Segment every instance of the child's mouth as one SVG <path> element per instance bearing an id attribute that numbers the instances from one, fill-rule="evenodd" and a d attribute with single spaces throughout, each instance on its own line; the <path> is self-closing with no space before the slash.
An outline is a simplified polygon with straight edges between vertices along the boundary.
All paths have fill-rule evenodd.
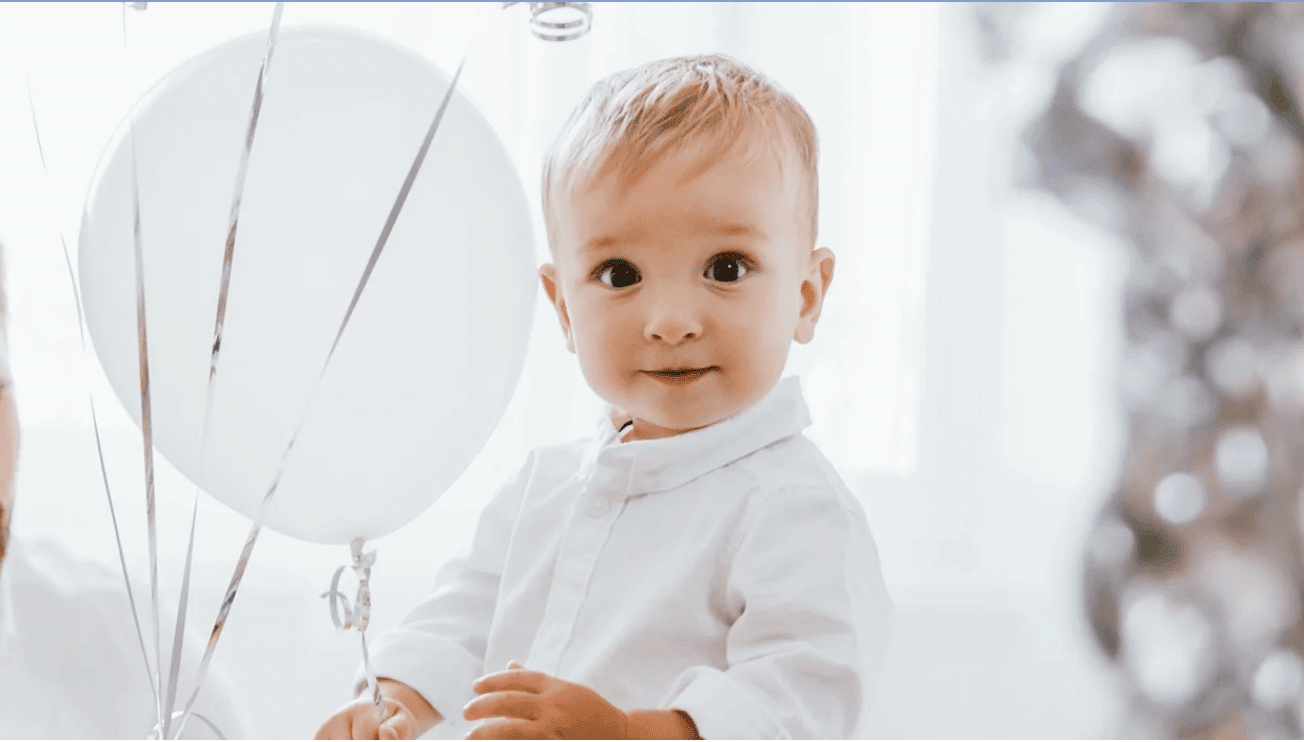
<path id="1" fill-rule="evenodd" d="M 719 367 L 712 366 L 703 368 L 665 369 L 642 372 L 665 384 L 673 386 L 684 386 L 692 383 Z"/>

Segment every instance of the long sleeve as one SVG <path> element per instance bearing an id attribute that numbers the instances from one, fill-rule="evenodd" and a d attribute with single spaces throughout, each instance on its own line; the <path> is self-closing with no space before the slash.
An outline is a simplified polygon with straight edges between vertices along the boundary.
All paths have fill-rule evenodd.
<path id="1" fill-rule="evenodd" d="M 482 674 L 488 633 L 496 608 L 502 571 L 521 501 L 532 474 L 533 453 L 515 477 L 496 494 L 482 513 L 470 548 L 440 569 L 433 594 L 410 611 L 397 628 L 378 637 L 372 649 L 372 666 L 378 677 L 397 679 L 418 691 L 445 719 L 460 719 L 460 708 L 472 698 L 471 683 Z"/>
<path id="2" fill-rule="evenodd" d="M 883 583 L 875 546 L 862 510 L 850 495 L 831 488 L 774 489 L 760 502 L 744 530 L 730 568 L 728 599 L 739 613 L 728 633 L 725 670 L 704 666 L 691 667 L 677 678 L 661 705 L 687 711 L 704 738 L 844 738 L 855 736 L 882 660 L 891 620 L 891 606 Z"/>

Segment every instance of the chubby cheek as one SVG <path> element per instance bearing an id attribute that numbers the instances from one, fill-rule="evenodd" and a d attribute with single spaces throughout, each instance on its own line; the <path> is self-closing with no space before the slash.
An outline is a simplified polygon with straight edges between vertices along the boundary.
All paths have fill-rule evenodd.
<path id="1" fill-rule="evenodd" d="M 799 304 L 788 300 L 787 292 L 770 291 L 756 296 L 744 310 L 731 312 L 732 325 L 722 336 L 729 339 L 732 352 L 744 352 L 754 366 L 769 366 L 776 362 L 781 365 L 786 356 L 794 335 L 799 308 Z"/>
<path id="2" fill-rule="evenodd" d="M 572 335 L 575 345 L 575 351 L 586 374 L 595 388 L 605 385 L 596 375 L 608 377 L 619 372 L 632 362 L 633 342 L 638 336 L 630 336 L 635 324 L 622 317 L 620 312 L 610 307 L 601 307 L 579 303 L 572 312 Z"/>
<path id="3" fill-rule="evenodd" d="M 788 345 L 781 342 L 772 325 L 768 326 L 758 323 L 752 323 L 745 327 L 737 327 L 730 334 L 731 338 L 721 354 L 725 367 L 732 371 L 727 375 L 730 392 L 750 398 L 756 396 L 756 390 L 769 387 L 782 371 L 786 358 Z"/>

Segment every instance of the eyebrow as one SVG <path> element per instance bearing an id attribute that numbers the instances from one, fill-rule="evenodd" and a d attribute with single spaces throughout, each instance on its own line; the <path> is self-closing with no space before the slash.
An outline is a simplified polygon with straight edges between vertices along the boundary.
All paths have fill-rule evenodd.
<path id="1" fill-rule="evenodd" d="M 750 224 L 740 223 L 733 223 L 717 224 L 713 223 L 700 229 L 701 233 L 706 235 L 732 237 L 764 237 L 765 233 Z M 631 234 L 620 236 L 604 236 L 590 239 L 581 246 L 582 251 L 588 253 L 605 251 L 635 240 L 641 235 Z"/>
<path id="2" fill-rule="evenodd" d="M 763 237 L 765 233 L 750 224 L 736 223 L 713 225 L 703 231 L 710 234 L 733 237 L 741 236 L 746 237 Z"/>
<path id="3" fill-rule="evenodd" d="M 599 252 L 610 249 L 629 240 L 609 236 L 603 236 L 605 237 L 594 238 L 587 241 L 581 246 L 581 251 L 586 253 Z"/>

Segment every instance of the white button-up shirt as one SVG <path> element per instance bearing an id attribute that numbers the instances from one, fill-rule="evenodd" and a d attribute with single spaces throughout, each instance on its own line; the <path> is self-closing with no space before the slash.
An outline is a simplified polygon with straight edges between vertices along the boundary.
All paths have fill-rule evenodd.
<path id="1" fill-rule="evenodd" d="M 98 564 L 77 560 L 52 542 L 25 543 L 11 537 L 0 572 L 0 739 L 145 739 L 156 723 L 154 699 L 121 576 Z M 210 673 L 194 709 L 213 722 L 228 738 L 237 739 L 244 735 L 228 681 L 215 667 Z M 186 724 L 184 739 L 213 739 L 214 735 L 202 722 L 193 719 Z M 198 664 L 188 649 L 180 678 L 193 680 Z M 184 682 L 177 692 L 183 703 L 193 686 Z"/>
<path id="2" fill-rule="evenodd" d="M 752 408 L 706 428 L 668 438 L 623 442 L 608 416 L 595 439 L 539 449 L 486 507 L 469 550 L 440 570 L 435 593 L 409 613 L 399 628 L 375 640 L 372 663 L 377 675 L 401 680 L 419 692 L 447 719 L 443 733 L 465 734 L 460 708 L 472 699 L 472 679 L 505 668 L 509 661 L 590 687 L 619 708 L 675 708 L 688 712 L 704 738 L 842 738 L 857 735 L 884 651 L 891 613 L 874 542 L 862 508 L 818 449 L 800 433 L 811 422 L 796 377 L 788 377 Z"/>

